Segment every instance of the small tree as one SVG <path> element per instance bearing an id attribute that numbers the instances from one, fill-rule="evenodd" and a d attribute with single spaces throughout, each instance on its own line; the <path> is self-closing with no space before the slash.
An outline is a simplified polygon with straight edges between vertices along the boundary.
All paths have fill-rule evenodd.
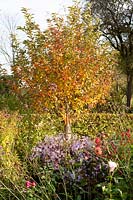
<path id="1" fill-rule="evenodd" d="M 48 20 L 48 29 L 44 32 L 40 30 L 39 26 L 33 21 L 33 16 L 28 13 L 26 9 L 22 9 L 25 17 L 26 25 L 20 29 L 24 31 L 27 37 L 25 41 L 23 41 L 23 48 L 20 47 L 19 53 L 16 64 L 12 69 L 14 74 L 19 78 L 20 88 L 24 87 L 31 99 L 30 104 L 35 110 L 43 112 L 46 109 L 53 110 L 62 116 L 65 122 L 65 133 L 71 133 L 70 124 L 70 117 L 75 113 L 79 113 L 85 106 L 89 107 L 93 107 L 100 102 L 104 102 L 105 98 L 108 94 L 111 86 L 113 60 L 111 54 L 107 49 L 107 45 L 100 45 L 99 40 L 100 36 L 99 32 L 96 32 L 93 23 L 93 19 L 91 16 L 90 11 L 84 12 L 84 19 L 89 19 L 89 26 L 82 17 L 82 10 L 78 3 L 69 8 L 69 12 L 65 19 L 54 14 L 53 13 L 52 19 Z"/>

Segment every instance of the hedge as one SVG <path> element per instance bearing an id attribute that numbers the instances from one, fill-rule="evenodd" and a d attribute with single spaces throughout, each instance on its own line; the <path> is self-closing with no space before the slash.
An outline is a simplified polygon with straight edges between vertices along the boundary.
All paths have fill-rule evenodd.
<path id="1" fill-rule="evenodd" d="M 104 132 L 109 134 L 113 133 L 120 132 L 124 131 L 128 129 L 133 130 L 133 114 L 116 114 L 98 113 L 94 113 L 90 114 L 87 114 L 82 116 L 79 120 L 74 122 L 72 127 L 73 131 L 74 132 L 85 135 L 89 135 L 94 136 L 100 133 Z"/>

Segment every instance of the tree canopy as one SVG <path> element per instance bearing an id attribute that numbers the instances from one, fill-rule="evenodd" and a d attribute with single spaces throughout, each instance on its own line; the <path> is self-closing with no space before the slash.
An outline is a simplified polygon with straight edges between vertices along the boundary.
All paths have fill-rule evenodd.
<path id="1" fill-rule="evenodd" d="M 102 32 L 104 37 L 109 41 L 113 48 L 120 52 L 120 58 L 121 62 L 119 66 L 122 70 L 127 76 L 127 105 L 129 108 L 131 103 L 132 89 L 133 69 L 133 1 L 131 0 L 107 0 L 109 1 L 103 0 L 87 0 L 85 1 L 91 3 L 91 9 L 93 16 L 98 17 L 100 20 L 100 29 Z M 87 9 L 88 5 L 87 3 L 86 5 L 85 11 Z"/>
<path id="2" fill-rule="evenodd" d="M 19 28 L 25 33 L 26 39 L 21 43 L 16 45 L 19 50 L 16 56 L 16 64 L 12 68 L 13 74 L 18 78 L 18 83 L 16 90 L 22 91 L 24 88 L 29 97 L 29 105 L 33 106 L 34 110 L 41 111 L 42 112 L 47 109 L 60 113 L 67 125 L 69 122 L 69 115 L 78 112 L 84 108 L 84 106 L 93 107 L 100 102 L 104 102 L 105 98 L 109 93 L 112 80 L 112 68 L 114 65 L 114 58 L 108 49 L 106 44 L 101 45 L 99 40 L 100 36 L 99 32 L 95 30 L 95 26 L 93 23 L 93 19 L 89 10 L 85 12 L 83 18 L 81 7 L 77 3 L 70 7 L 67 16 L 63 18 L 63 17 L 53 14 L 52 18 L 48 20 L 48 29 L 42 32 L 38 24 L 35 23 L 32 15 L 25 9 L 23 9 L 25 20 L 25 26 Z M 89 18 L 89 24 L 87 23 Z"/>

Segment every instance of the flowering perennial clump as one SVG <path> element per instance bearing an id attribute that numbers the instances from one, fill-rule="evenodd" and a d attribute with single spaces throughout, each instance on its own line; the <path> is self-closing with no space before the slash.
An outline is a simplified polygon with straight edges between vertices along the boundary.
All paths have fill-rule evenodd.
<path id="1" fill-rule="evenodd" d="M 33 148 L 30 158 L 33 164 L 33 168 L 36 168 L 36 174 L 39 179 L 37 180 L 42 180 L 43 184 L 52 183 L 52 188 L 55 188 L 52 191 L 52 195 L 58 194 L 60 199 L 64 200 L 64 196 L 63 194 L 67 192 L 72 198 L 70 199 L 80 199 L 84 200 L 89 199 L 102 199 L 106 192 L 111 191 L 109 187 L 114 187 L 115 183 L 113 177 L 114 176 L 121 176 L 122 173 L 124 175 L 123 162 L 127 163 L 128 157 L 127 157 L 131 152 L 130 148 L 133 141 L 132 139 L 132 135 L 129 130 L 128 130 L 119 134 L 109 135 L 105 133 L 99 133 L 95 139 L 86 136 L 72 135 L 67 137 L 61 134 L 54 136 L 49 136 L 45 137 L 43 141 Z M 38 183 L 39 183 L 34 177 L 33 173 L 33 179 Z"/>
<path id="2" fill-rule="evenodd" d="M 105 181 L 109 171 L 109 167 L 108 162 L 104 160 L 101 156 L 95 153 L 95 149 L 96 147 L 95 142 L 88 137 L 86 136 L 82 136 L 80 137 L 76 135 L 72 136 L 71 139 L 67 139 L 62 135 L 64 134 L 58 134 L 60 135 L 46 137 L 43 142 L 39 143 L 36 147 L 35 146 L 32 152 L 33 152 L 30 158 L 33 162 L 36 158 L 40 160 L 41 166 L 43 166 L 51 169 L 52 166 L 54 173 L 54 174 L 58 175 L 58 181 L 64 180 L 68 188 L 71 187 L 77 183 L 78 187 L 82 187 L 86 190 L 87 186 L 91 187 L 97 183 L 99 183 L 103 181 Z M 62 178 L 59 178 L 60 174 Z"/>

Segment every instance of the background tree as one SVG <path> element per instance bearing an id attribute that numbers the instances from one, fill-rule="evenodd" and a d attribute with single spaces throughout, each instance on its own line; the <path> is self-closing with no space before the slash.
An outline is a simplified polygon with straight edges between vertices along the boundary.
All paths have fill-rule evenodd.
<path id="1" fill-rule="evenodd" d="M 18 77 L 18 84 L 17 89 L 20 88 L 21 92 L 25 90 L 29 97 L 29 101 L 35 110 L 43 112 L 46 109 L 53 110 L 62 116 L 66 124 L 65 129 L 66 133 L 71 132 L 70 125 L 70 116 L 81 111 L 86 106 L 89 108 L 93 107 L 99 102 L 104 102 L 105 98 L 108 94 L 110 90 L 112 79 L 112 68 L 114 63 L 114 59 L 111 55 L 110 51 L 108 51 L 106 45 L 100 45 L 99 41 L 100 33 L 95 31 L 95 27 L 89 10 L 84 13 L 84 19 L 89 19 L 89 24 L 84 20 L 82 20 L 82 10 L 78 3 L 69 8 L 69 12 L 67 16 L 63 18 L 53 14 L 52 18 L 48 20 L 48 29 L 45 31 L 41 31 L 38 25 L 34 21 L 32 15 L 28 13 L 27 9 L 23 9 L 26 25 L 19 28 L 25 33 L 27 37 L 19 47 L 19 53 L 17 58 L 16 56 L 16 64 L 12 68 L 14 76 Z"/>
<path id="2" fill-rule="evenodd" d="M 14 62 L 15 54 L 14 41 L 15 43 L 14 36 L 15 38 L 18 31 L 17 29 L 18 23 L 18 17 L 17 15 L 11 16 L 13 15 L 8 16 L 3 14 L 3 15 L 0 16 L 1 24 L 0 23 L 1 28 L 0 43 L 0 54 L 2 61 L 3 67 L 6 67 L 9 73 L 10 70 L 9 70 L 11 66 Z"/>
<path id="3" fill-rule="evenodd" d="M 127 107 L 131 108 L 131 103 L 133 79 L 133 1 L 131 0 L 107 0 L 109 1 L 103 0 L 87 0 L 85 1 L 91 3 L 91 10 L 94 16 L 99 17 L 100 21 L 100 30 L 102 31 L 103 35 L 110 43 L 112 47 L 118 51 L 119 51 L 120 55 L 120 62 L 119 66 L 126 75 L 127 77 L 127 87 L 126 91 L 127 101 Z M 86 4 L 86 8 L 87 10 L 87 6 Z"/>
<path id="4" fill-rule="evenodd" d="M 16 42 L 16 38 L 17 28 L 18 18 L 15 14 L 15 16 L 9 16 L 2 14 L 0 17 L 0 21 L 1 21 L 0 25 L 1 29 L 0 40 L 0 58 L 1 62 L 0 75 L 0 108 L 1 110 L 6 109 L 9 111 L 10 110 L 14 110 L 18 109 L 18 102 L 19 104 L 17 97 L 16 98 L 14 91 L 13 93 L 12 87 L 14 84 L 14 78 L 11 74 L 11 70 L 9 69 L 12 67 L 10 66 L 15 64 L 15 54 L 17 53 L 16 50 L 18 50 L 14 47 Z"/>
<path id="5" fill-rule="evenodd" d="M 0 68 L 0 110 L 4 110 L 13 111 L 18 109 L 19 107 L 19 103 L 17 98 L 12 89 L 12 86 L 14 82 L 13 76 L 8 74 L 6 70 L 1 67 Z"/>

